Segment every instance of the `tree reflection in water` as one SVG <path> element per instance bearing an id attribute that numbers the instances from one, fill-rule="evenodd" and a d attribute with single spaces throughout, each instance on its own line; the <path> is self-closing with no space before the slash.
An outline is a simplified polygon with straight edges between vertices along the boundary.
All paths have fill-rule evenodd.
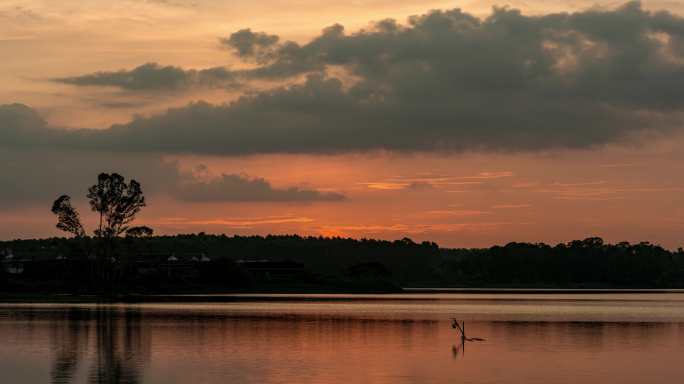
<path id="1" fill-rule="evenodd" d="M 142 366 L 149 360 L 150 350 L 149 338 L 141 327 L 141 314 L 139 310 L 129 308 L 122 310 L 116 307 L 100 306 L 93 308 L 72 308 L 65 312 L 63 318 L 52 322 L 52 338 L 55 355 L 51 371 L 51 382 L 57 384 L 64 384 L 74 382 L 80 367 L 84 364 L 88 364 L 88 383 L 116 383 L 133 384 L 141 382 Z"/>
<path id="2" fill-rule="evenodd" d="M 90 322 L 88 318 L 88 313 L 76 308 L 71 308 L 63 312 L 63 318 L 51 322 L 51 335 L 55 352 L 55 356 L 51 370 L 51 382 L 57 384 L 65 384 L 70 382 L 76 371 L 87 349 L 87 336 L 89 332 Z"/>

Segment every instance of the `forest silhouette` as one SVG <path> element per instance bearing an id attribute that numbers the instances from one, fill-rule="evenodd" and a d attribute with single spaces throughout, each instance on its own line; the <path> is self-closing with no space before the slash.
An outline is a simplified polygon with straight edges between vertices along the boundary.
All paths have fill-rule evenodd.
<path id="1" fill-rule="evenodd" d="M 111 254 L 116 261 L 117 272 L 113 293 L 169 293 L 255 291 L 398 291 L 403 287 L 547 288 L 684 288 L 684 251 L 673 252 L 647 242 L 607 244 L 597 237 L 550 246 L 545 244 L 515 243 L 483 249 L 444 249 L 431 242 L 416 243 L 407 238 L 394 241 L 362 239 L 288 236 L 230 236 L 199 233 L 186 235 L 118 238 L 112 242 Z M 14 260 L 25 260 L 22 274 L 12 274 L 0 268 L 0 292 L 56 292 L 101 293 L 105 291 L 99 275 L 91 273 L 94 261 L 83 252 L 90 238 L 53 238 L 2 242 L 0 249 L 11 249 Z"/>
<path id="2" fill-rule="evenodd" d="M 408 238 L 393 241 L 334 237 L 303 237 L 295 235 L 265 236 L 228 236 L 201 233 L 171 236 L 154 236 L 151 227 L 131 225 L 146 203 L 141 184 L 117 174 L 102 173 L 88 190 L 87 196 L 92 211 L 98 215 L 98 225 L 90 236 L 81 223 L 80 215 L 72 205 L 70 196 L 62 195 L 55 200 L 51 210 L 57 217 L 57 227 L 72 236 L 0 242 L 0 292 L 78 293 L 103 295 L 248 291 L 319 291 L 394 292 L 406 287 L 549 288 L 684 288 L 684 250 L 673 252 L 648 242 L 607 244 L 601 238 L 593 237 L 552 246 L 541 243 L 514 243 L 483 249 L 445 249 L 432 242 L 417 243 Z"/>

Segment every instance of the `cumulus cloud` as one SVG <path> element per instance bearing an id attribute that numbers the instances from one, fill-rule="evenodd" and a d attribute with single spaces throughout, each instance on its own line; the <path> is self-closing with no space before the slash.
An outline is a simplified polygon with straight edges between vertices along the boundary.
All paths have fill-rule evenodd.
<path id="1" fill-rule="evenodd" d="M 208 180 L 201 180 L 192 176 L 180 184 L 176 195 L 182 200 L 188 202 L 302 202 L 325 201 L 341 201 L 345 199 L 344 195 L 333 192 L 322 192 L 316 190 L 296 187 L 280 188 L 273 187 L 270 182 L 262 178 L 251 178 L 245 175 L 233 174 L 222 174 L 220 177 Z"/>
<path id="2" fill-rule="evenodd" d="M 83 131 L 58 136 L 56 144 L 88 149 L 236 155 L 271 153 L 334 153 L 376 150 L 409 151 L 530 151 L 560 148 L 585 148 L 623 140 L 648 131 L 669 132 L 681 128 L 684 94 L 684 19 L 667 12 L 645 11 L 637 1 L 616 9 L 527 16 L 513 9 L 497 8 L 484 20 L 459 10 L 435 11 L 412 17 L 404 24 L 388 19 L 369 29 L 347 34 L 339 24 L 328 28 L 309 43 L 281 42 L 272 35 L 243 30 L 223 41 L 244 58 L 258 57 L 259 65 L 240 76 L 288 78 L 307 74 L 304 82 L 245 95 L 237 101 L 222 105 L 196 103 L 99 131 Z M 355 81 L 337 78 L 331 68 L 343 68 Z"/>
<path id="3" fill-rule="evenodd" d="M 77 76 L 53 79 L 53 81 L 79 86 L 104 86 L 120 88 L 129 91 L 159 91 L 182 90 L 194 87 L 236 87 L 238 83 L 234 73 L 223 67 L 216 67 L 199 70 L 182 68 L 174 66 L 163 66 L 156 63 L 147 63 L 130 70 L 106 71 Z"/>

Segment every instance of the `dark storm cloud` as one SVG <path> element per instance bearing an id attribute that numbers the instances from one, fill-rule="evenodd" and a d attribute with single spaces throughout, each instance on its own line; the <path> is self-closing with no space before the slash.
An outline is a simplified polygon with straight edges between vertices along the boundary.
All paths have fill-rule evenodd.
<path id="1" fill-rule="evenodd" d="M 266 180 L 262 178 L 251 178 L 244 175 L 224 174 L 218 178 L 207 181 L 203 181 L 196 179 L 191 179 L 181 183 L 177 195 L 182 200 L 190 202 L 301 202 L 324 201 L 341 201 L 345 199 L 344 195 L 333 192 L 322 192 L 310 189 L 296 187 L 280 188 L 275 188 Z"/>
<path id="2" fill-rule="evenodd" d="M 100 131 L 79 131 L 54 138 L 56 145 L 76 148 L 126 151 L 238 155 L 266 153 L 335 153 L 384 149 L 399 151 L 516 151 L 590 147 L 615 142 L 647 131 L 668 132 L 680 128 L 684 101 L 684 20 L 667 12 L 646 12 L 634 1 L 616 10 L 526 16 L 515 10 L 497 9 L 484 20 L 458 10 L 436 11 L 410 18 L 406 25 L 389 19 L 375 24 L 374 28 L 347 35 L 341 25 L 330 26 L 308 44 L 282 42 L 270 35 L 244 30 L 226 40 L 244 58 L 258 57 L 258 67 L 241 72 L 240 76 L 284 79 L 306 74 L 304 83 L 249 94 L 232 103 L 221 105 L 197 103 Z M 328 69 L 343 68 L 354 82 L 345 84 Z"/>
<path id="3" fill-rule="evenodd" d="M 200 70 L 188 69 L 172 66 L 162 66 L 156 63 L 147 63 L 130 70 L 123 70 L 107 72 L 106 71 L 78 76 L 53 79 L 54 81 L 79 86 L 106 86 L 115 87 L 130 91 L 159 91 L 182 90 L 194 87 L 234 87 L 238 85 L 233 73 L 222 67 L 217 67 Z"/>

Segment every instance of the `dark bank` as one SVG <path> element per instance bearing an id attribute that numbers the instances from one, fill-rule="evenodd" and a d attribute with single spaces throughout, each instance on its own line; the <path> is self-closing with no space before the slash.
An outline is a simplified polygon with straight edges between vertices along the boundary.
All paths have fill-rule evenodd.
<path id="1" fill-rule="evenodd" d="M 395 241 L 361 239 L 288 236 L 230 236 L 199 233 L 187 235 L 113 238 L 106 281 L 98 271 L 97 261 L 84 251 L 96 240 L 88 237 L 0 241 L 0 289 L 5 295 L 54 293 L 88 295 L 111 295 L 255 292 L 398 292 L 404 287 L 435 288 L 509 288 L 602 289 L 669 289 L 684 288 L 684 254 L 681 249 L 673 252 L 649 243 L 606 244 L 598 237 L 551 246 L 543 244 L 515 243 L 483 249 L 444 249 L 431 242 L 416 243 L 407 238 Z"/>

